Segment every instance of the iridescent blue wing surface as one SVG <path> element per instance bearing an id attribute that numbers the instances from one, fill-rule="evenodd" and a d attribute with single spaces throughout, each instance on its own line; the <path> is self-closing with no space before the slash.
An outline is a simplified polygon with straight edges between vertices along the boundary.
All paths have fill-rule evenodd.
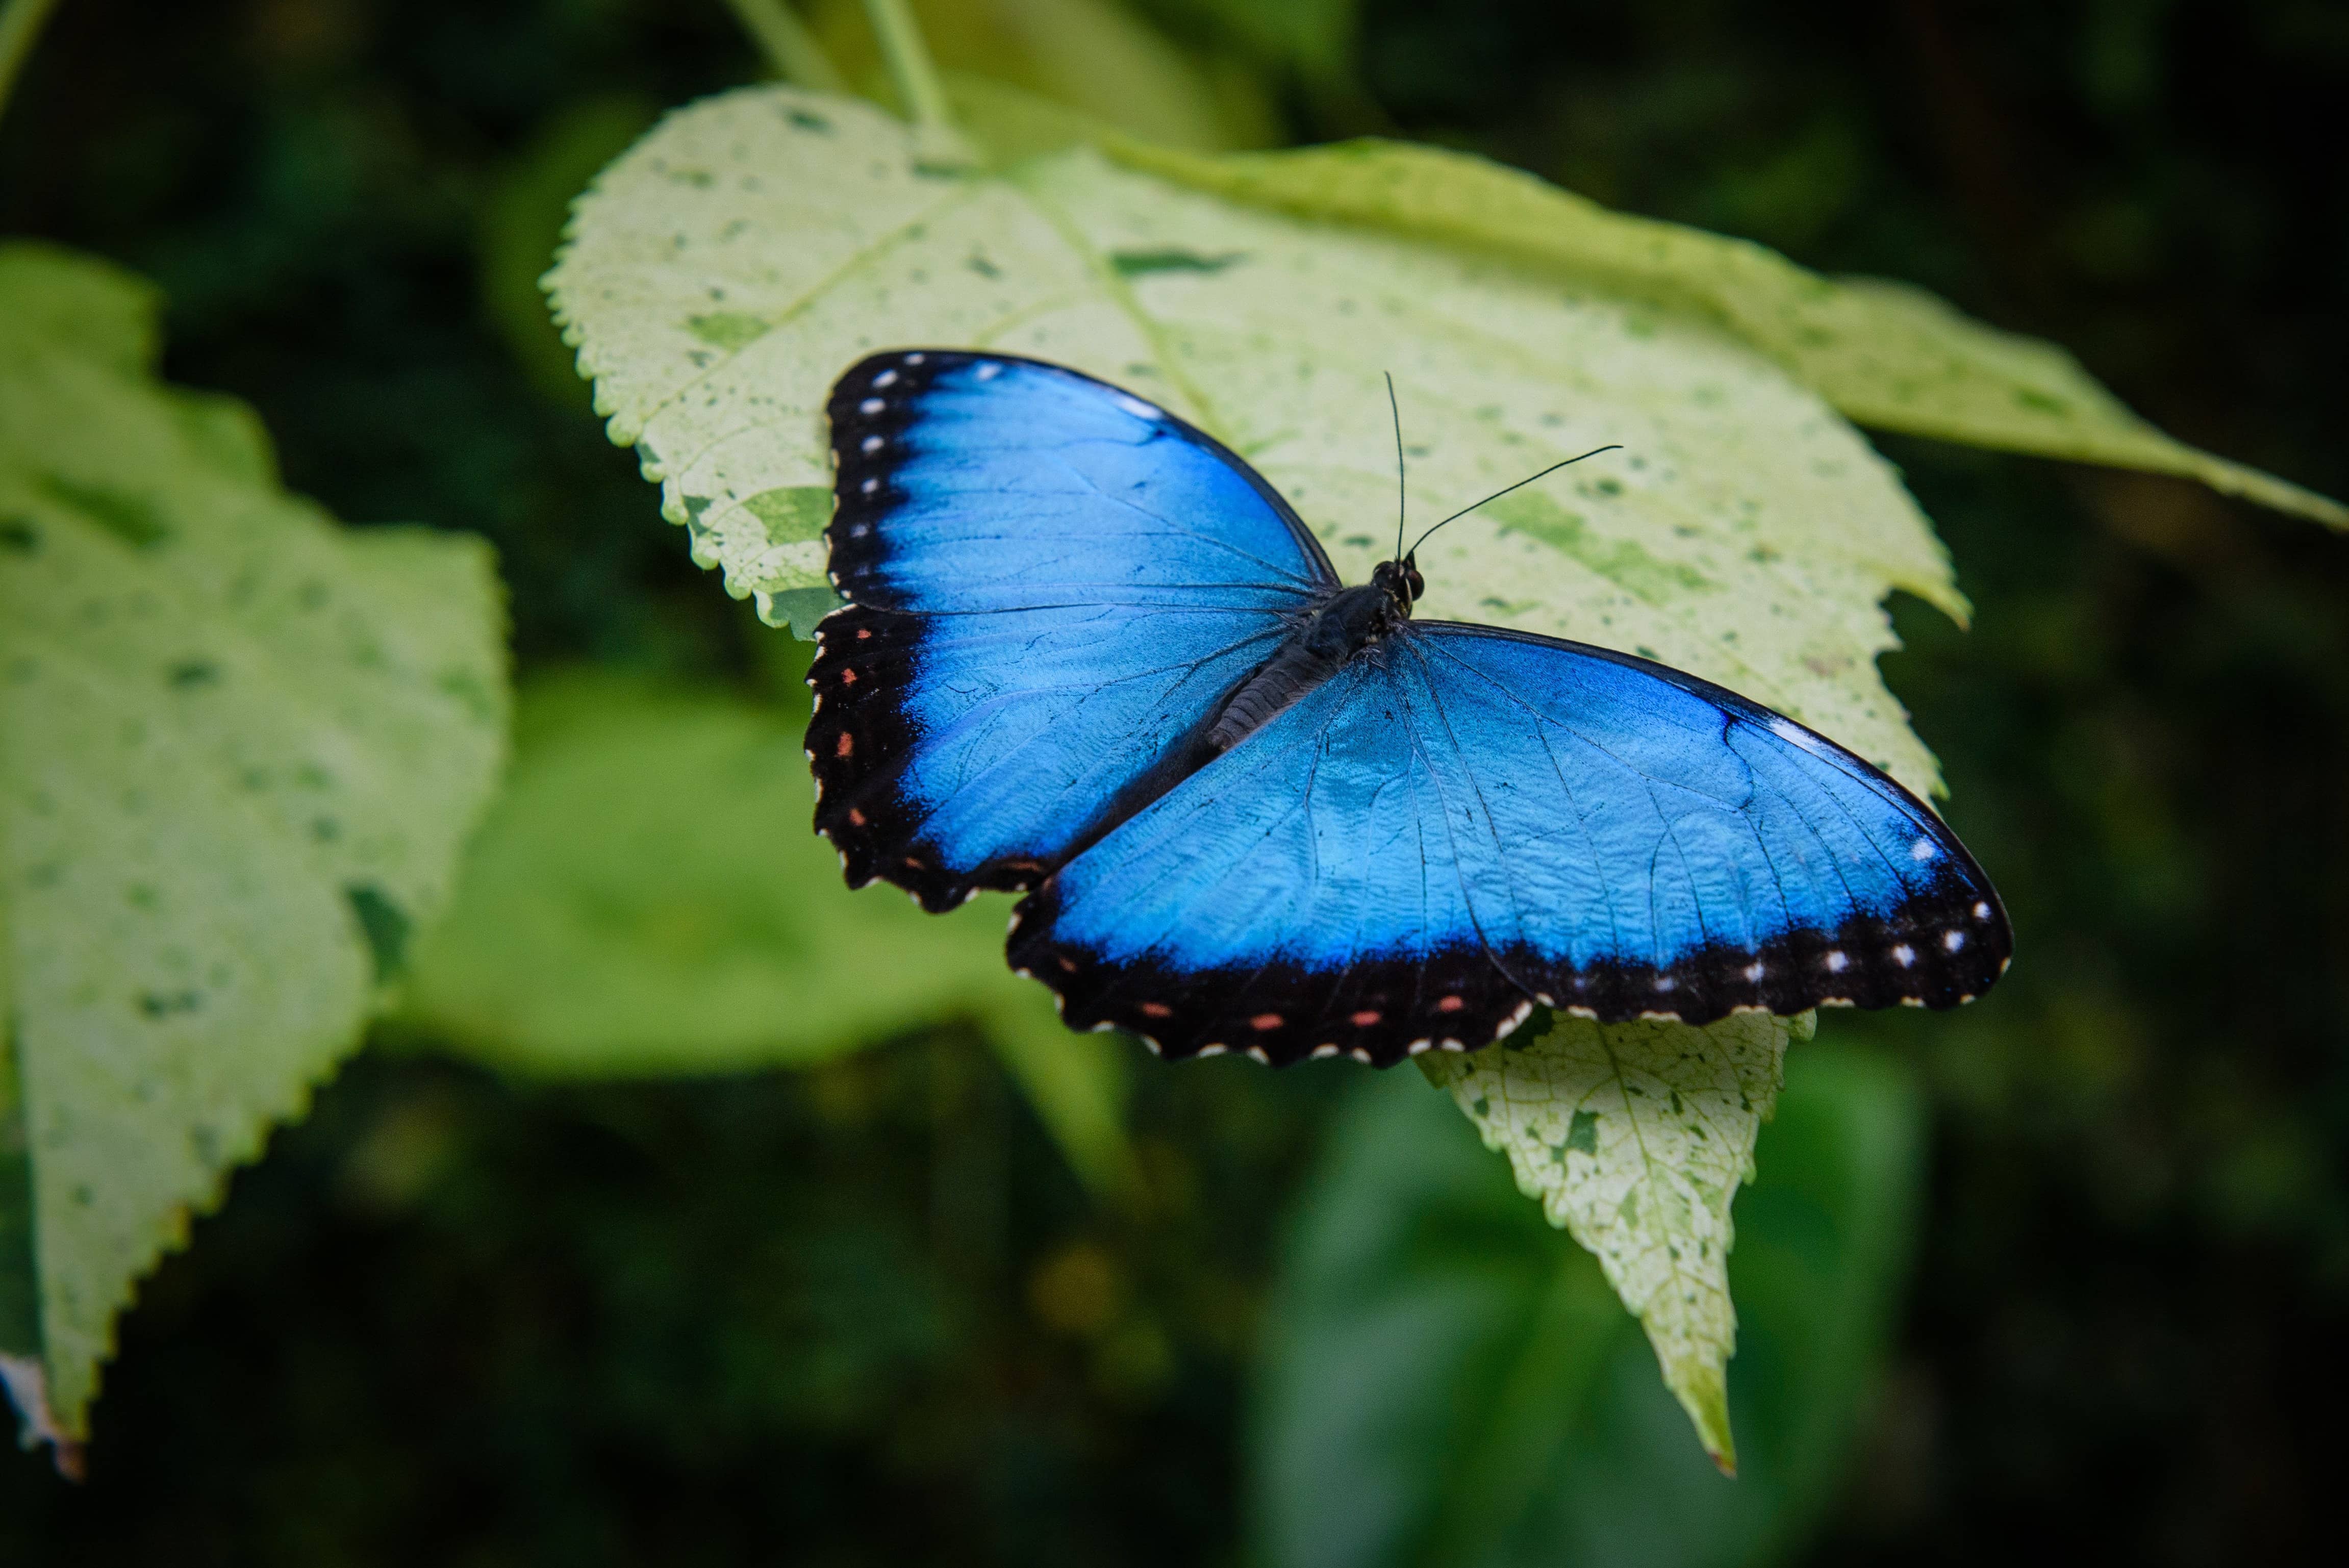
<path id="1" fill-rule="evenodd" d="M 1339 674 L 1075 857 L 1019 906 L 1010 960 L 1059 990 L 1073 1026 L 1123 1026 L 1149 1037 L 1169 1057 L 1234 1048 L 1276 1062 L 1343 1052 L 1385 1065 L 1429 1046 L 1475 1049 L 1508 1032 L 1539 1002 L 1611 1021 L 1658 1016 L 1705 1023 L 1741 1007 L 1791 1013 L 1819 1004 L 1952 1006 L 1985 989 L 2006 966 L 2012 936 L 1992 885 L 1940 820 L 1893 780 L 1830 741 L 1726 690 L 1645 661 L 1578 645 L 1464 624 L 1415 623 L 1356 655 Z"/>
<path id="2" fill-rule="evenodd" d="M 839 850 L 851 884 L 891 880 L 934 910 L 954 906 L 978 888 L 1023 889 L 1131 804 L 1162 790 L 1202 723 L 1233 684 L 1268 656 L 1298 615 L 1338 587 L 1325 555 L 1290 508 L 1237 457 L 1203 432 L 1134 396 L 1068 369 L 1009 356 L 926 350 L 877 354 L 837 382 L 830 404 L 837 508 L 827 535 L 833 585 L 851 603 L 821 624 L 808 748 L 818 787 L 817 827 Z"/>

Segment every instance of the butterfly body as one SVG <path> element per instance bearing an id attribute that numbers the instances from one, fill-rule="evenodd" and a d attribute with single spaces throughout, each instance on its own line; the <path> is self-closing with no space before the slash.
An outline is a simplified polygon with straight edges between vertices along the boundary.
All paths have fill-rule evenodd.
<path id="1" fill-rule="evenodd" d="M 1304 624 L 1223 701 L 1206 738 L 1210 756 L 1226 751 L 1404 625 L 1410 617 L 1411 597 L 1396 574 L 1368 584 L 1338 590 L 1307 614 Z"/>
<path id="2" fill-rule="evenodd" d="M 820 789 L 816 819 L 854 882 L 892 880 L 936 910 L 987 888 L 1019 892 L 1008 957 L 1057 991 L 1071 1026 L 1130 1028 L 1172 1057 L 1237 1049 L 1275 1063 L 1343 1053 L 1384 1065 L 1427 1047 L 1475 1048 L 1510 1031 L 1540 1004 L 1609 1020 L 1658 1016 L 1704 1023 L 1739 1007 L 1790 1012 L 1822 1004 L 1955 1006 L 2002 972 L 2012 939 L 1989 881 L 1929 808 L 1834 743 L 1728 690 L 1630 655 L 1503 629 L 1412 618 L 1423 580 L 1407 556 L 1346 588 L 1288 503 L 1237 456 L 1159 407 L 1071 370 L 1010 356 L 919 350 L 872 356 L 843 376 L 831 402 L 838 507 L 828 536 L 834 584 L 850 603 L 821 626 L 808 748 Z"/>

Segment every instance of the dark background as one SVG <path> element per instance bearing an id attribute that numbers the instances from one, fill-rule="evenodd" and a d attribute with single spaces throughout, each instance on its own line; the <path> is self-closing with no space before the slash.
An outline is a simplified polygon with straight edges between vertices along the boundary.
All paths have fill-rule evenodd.
<path id="1" fill-rule="evenodd" d="M 89 1482 L 68 1487 L 35 1454 L 0 1460 L 0 1556 L 83 1563 L 1214 1563 L 1237 1553 L 1237 1401 L 1279 1222 L 1336 1078 L 1218 1062 L 1146 1075 L 1135 1115 L 1155 1205 L 1118 1222 L 1088 1206 L 1027 1111 L 966 1039 L 901 1040 L 812 1075 L 575 1088 L 516 1088 L 429 1055 L 362 1056 L 143 1289 L 96 1411 Z M 2349 1087 L 2343 1015 L 2349 542 L 2175 483 L 1886 439 L 1948 542 L 1979 615 L 1967 634 L 1905 600 L 1888 676 L 1948 769 L 1953 820 L 2007 893 L 2022 956 L 1998 994 L 1956 1017 L 1829 1018 L 1830 1032 L 1906 1054 L 1933 1091 L 1932 1188 L 1896 1361 L 1816 1561 L 1973 1561 L 2022 1548 L 2153 1563 L 2299 1562 L 2338 1541 L 2333 1450 L 2349 1315 Z M 1997 323 L 2054 336 L 2174 434 L 2342 496 L 2349 320 L 2349 10 L 2332 0 L 1735 5 L 1698 0 L 1372 2 L 1350 82 L 1312 82 L 1220 39 L 1206 13 L 1170 0 L 1150 8 L 1175 36 L 1253 74 L 1298 140 L 1381 129 L 1487 150 L 1619 207 L 1755 237 L 1816 268 L 1907 277 Z M 502 552 L 523 671 L 585 659 L 787 695 L 790 660 L 699 573 L 577 390 L 551 387 L 484 302 L 485 217 L 522 150 L 582 103 L 671 105 L 760 73 L 718 0 L 253 0 L 209 5 L 67 0 L 0 125 L 0 234 L 45 236 L 125 261 L 169 291 L 169 375 L 250 399 L 277 437 L 288 481 L 352 521 L 415 520 L 485 533 Z"/>

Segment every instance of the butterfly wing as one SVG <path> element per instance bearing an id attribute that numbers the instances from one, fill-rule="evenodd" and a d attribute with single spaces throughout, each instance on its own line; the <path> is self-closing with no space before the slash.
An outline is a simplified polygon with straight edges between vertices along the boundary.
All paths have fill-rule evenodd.
<path id="1" fill-rule="evenodd" d="M 1338 585 L 1319 546 L 1276 491 L 1215 439 L 1138 397 L 1071 370 L 1009 356 L 916 350 L 870 356 L 840 379 L 830 401 L 837 508 L 827 535 L 833 583 L 851 604 L 823 622 L 810 682 L 818 696 L 807 741 L 820 795 L 815 824 L 838 848 L 853 885 L 881 877 L 908 888 L 929 909 L 949 908 L 980 887 L 1025 889 L 1132 799 L 1154 793 L 1226 691 L 1269 655 L 1294 618 Z"/>
<path id="2" fill-rule="evenodd" d="M 1820 736 L 1723 689 L 1645 661 L 1554 640 L 1437 622 L 1398 634 L 1069 863 L 1019 906 L 1011 944 L 1012 962 L 1060 989 L 1071 1024 L 1131 1027 L 1177 1056 L 1224 1047 L 1281 1061 L 1345 1050 L 1384 1064 L 1432 1044 L 1475 1049 L 1515 1027 L 1537 1000 L 1612 1021 L 1652 1015 L 1705 1023 L 1742 1006 L 1789 1013 L 1821 1004 L 1951 1006 L 1986 988 L 2004 968 L 2012 936 L 1989 882 L 1938 817 L 1883 774 Z"/>

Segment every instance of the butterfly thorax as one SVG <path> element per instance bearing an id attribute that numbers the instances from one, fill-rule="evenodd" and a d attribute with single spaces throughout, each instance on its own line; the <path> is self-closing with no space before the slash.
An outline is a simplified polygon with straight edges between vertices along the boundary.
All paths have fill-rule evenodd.
<path id="1" fill-rule="evenodd" d="M 1419 574 L 1402 563 L 1385 562 L 1375 571 L 1372 583 L 1337 591 L 1309 613 L 1269 658 L 1233 688 L 1208 730 L 1207 745 L 1215 754 L 1225 752 L 1336 674 L 1350 660 L 1390 636 L 1409 621 Z"/>

